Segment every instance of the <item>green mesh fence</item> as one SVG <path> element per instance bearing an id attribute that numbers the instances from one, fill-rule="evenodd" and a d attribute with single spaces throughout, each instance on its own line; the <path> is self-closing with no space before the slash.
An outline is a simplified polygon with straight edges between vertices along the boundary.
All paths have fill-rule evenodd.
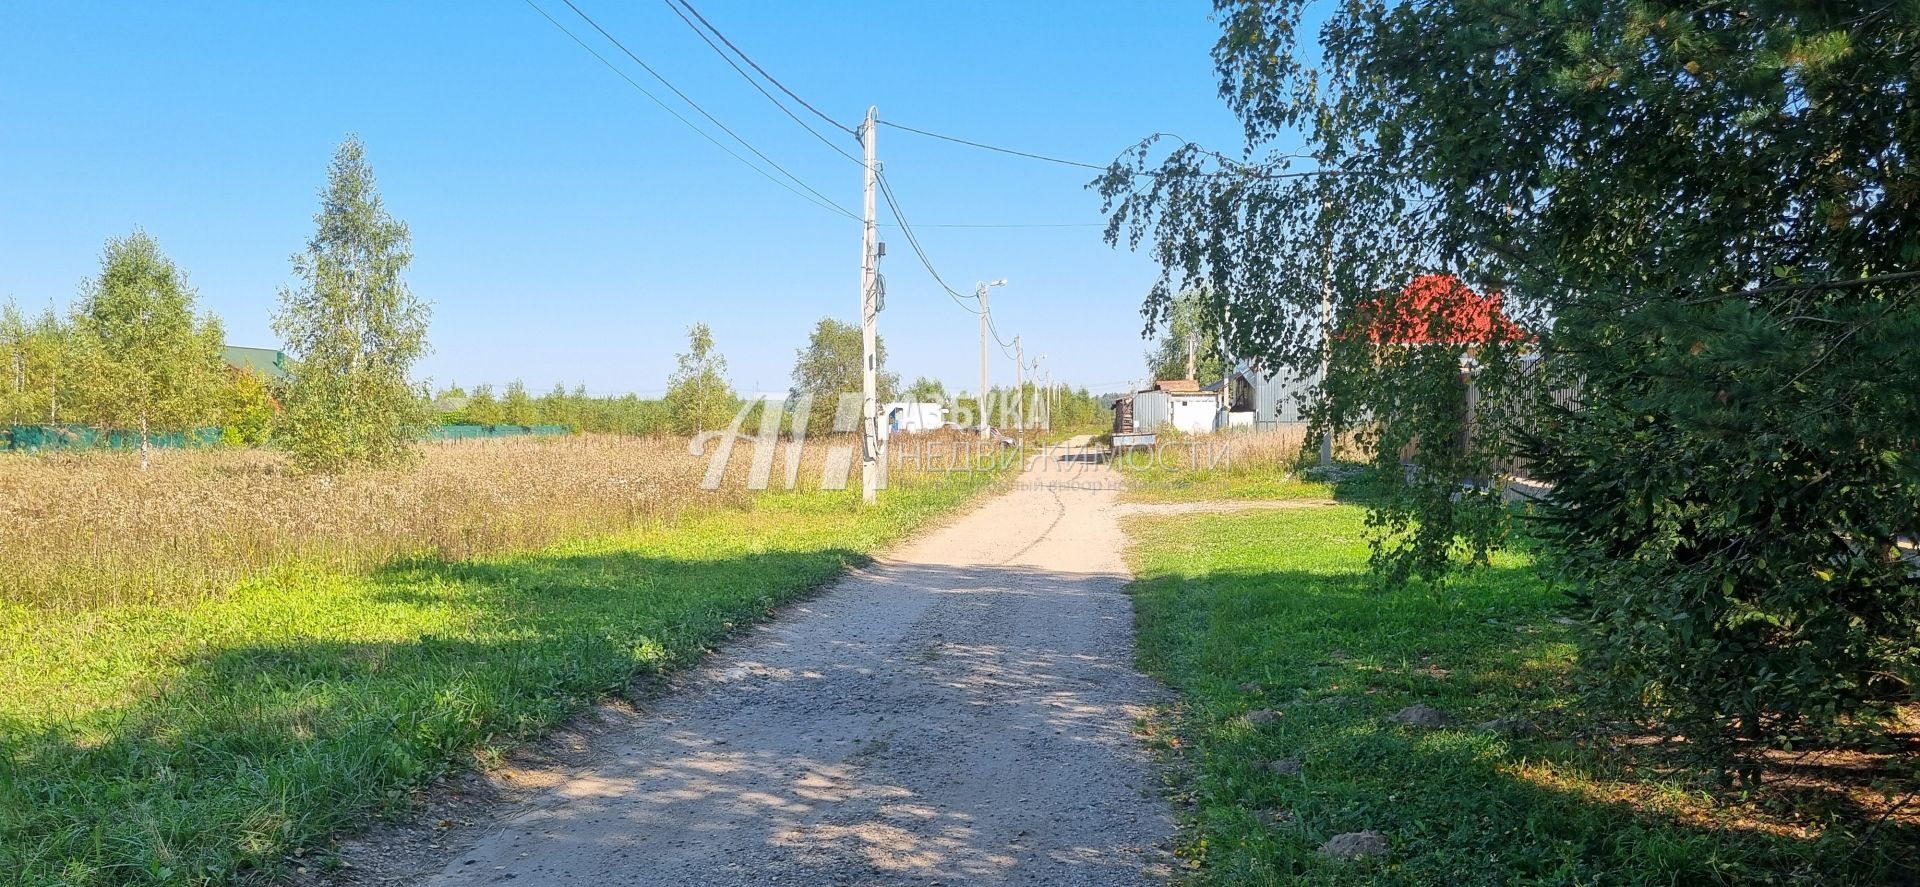
<path id="1" fill-rule="evenodd" d="M 28 452 L 49 451 L 74 451 L 94 449 L 137 449 L 142 441 L 138 431 L 100 429 L 81 425 L 10 425 L 0 437 L 0 449 Z M 222 438 L 222 428 L 203 428 L 184 432 L 150 432 L 148 442 L 156 448 L 186 448 L 218 445 Z"/>
<path id="2" fill-rule="evenodd" d="M 40 452 L 45 451 L 77 451 L 95 449 L 138 449 L 141 437 L 137 431 L 105 430 L 83 425 L 0 425 L 0 451 Z M 539 425 L 457 425 L 435 426 L 429 429 L 427 436 L 429 440 L 462 440 L 533 436 L 558 436 L 572 434 L 571 426 L 552 424 Z M 222 442 L 223 430 L 215 426 L 186 432 L 153 432 L 148 435 L 151 446 L 158 448 L 188 448 L 213 446 Z"/>
<path id="3" fill-rule="evenodd" d="M 571 434 L 572 430 L 568 425 L 445 425 L 432 427 L 427 435 L 430 440 L 463 440 L 527 436 L 554 436 Z"/>

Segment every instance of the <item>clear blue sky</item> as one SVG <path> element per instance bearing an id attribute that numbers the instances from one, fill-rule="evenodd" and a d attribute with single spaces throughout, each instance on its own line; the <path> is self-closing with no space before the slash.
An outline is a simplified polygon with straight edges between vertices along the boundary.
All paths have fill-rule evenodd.
<path id="1" fill-rule="evenodd" d="M 183 268 L 234 344 L 269 345 L 277 290 L 291 280 L 288 256 L 303 248 L 330 153 L 348 131 L 363 137 L 390 210 L 413 229 L 412 290 L 433 304 L 432 351 L 419 372 L 436 383 L 523 380 L 534 390 L 583 383 L 594 393 L 659 392 L 690 322 L 709 322 L 741 391 L 785 389 L 795 350 L 820 316 L 855 317 L 860 228 L 760 178 L 652 104 L 520 1 L 327 3 L 11 3 L 0 5 L 0 296 L 31 310 L 69 303 L 107 238 L 144 226 Z M 850 124 L 876 103 L 884 120 L 1101 164 L 1147 133 L 1167 130 L 1230 151 L 1239 147 L 1238 127 L 1217 97 L 1208 51 L 1218 34 L 1205 0 L 923 3 L 704 1 L 700 10 L 767 69 L 827 113 Z M 905 210 L 944 277 L 966 292 L 977 279 L 1010 278 L 993 296 L 1001 332 L 1020 335 L 1057 378 L 1106 390 L 1142 375 L 1139 303 L 1156 272 L 1147 257 L 1105 246 L 1098 227 L 965 229 L 932 224 L 1101 222 L 1088 171 L 999 155 L 882 128 L 878 150 Z M 847 208 L 859 207 L 860 171 L 780 114 L 656 0 L 575 0 L 631 49 L 768 155 Z M 895 229 L 884 229 L 889 301 L 880 323 L 896 372 L 977 387 L 977 321 L 935 287 Z M 537 1 L 667 101 L 676 101 L 555 0 Z M 1011 378 L 1012 364 L 995 353 L 995 382 Z"/>

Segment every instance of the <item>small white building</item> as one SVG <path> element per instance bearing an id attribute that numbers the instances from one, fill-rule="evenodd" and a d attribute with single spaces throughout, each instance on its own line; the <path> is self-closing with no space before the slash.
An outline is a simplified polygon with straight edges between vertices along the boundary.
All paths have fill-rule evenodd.
<path id="1" fill-rule="evenodd" d="M 882 405 L 881 412 L 882 424 L 889 434 L 933 431 L 941 429 L 946 421 L 947 406 L 936 402 L 890 402 Z"/>
<path id="2" fill-rule="evenodd" d="M 1202 390 L 1194 380 L 1165 380 L 1155 382 L 1152 388 L 1124 395 L 1115 404 L 1115 433 L 1145 433 L 1169 427 L 1188 434 L 1208 433 L 1214 430 L 1220 405 L 1219 392 Z"/>

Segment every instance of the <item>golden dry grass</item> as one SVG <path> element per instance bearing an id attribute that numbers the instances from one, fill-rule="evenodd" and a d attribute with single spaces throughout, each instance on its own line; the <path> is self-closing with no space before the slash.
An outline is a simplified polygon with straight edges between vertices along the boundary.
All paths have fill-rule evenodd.
<path id="1" fill-rule="evenodd" d="M 290 562 L 349 571 L 402 558 L 428 556 L 453 560 L 549 544 L 566 537 L 618 531 L 648 521 L 670 520 L 688 509 L 739 508 L 753 501 L 745 481 L 755 446 L 744 440 L 734 446 L 721 490 L 699 489 L 709 458 L 691 454 L 686 439 L 588 435 L 424 444 L 420 461 L 406 468 L 355 472 L 333 477 L 296 473 L 280 453 L 255 450 L 161 451 L 145 473 L 132 453 L 0 456 L 0 603 L 66 608 L 122 603 L 169 603 L 195 599 Z M 803 449 L 798 474 L 801 489 L 817 489 L 830 446 L 849 442 L 814 440 Z M 893 482 L 913 484 L 925 470 L 910 462 L 894 467 Z M 772 488 L 784 487 L 786 450 L 783 441 L 772 463 Z"/>
<path id="2" fill-rule="evenodd" d="M 290 561 L 346 570 L 401 557 L 428 555 L 454 559 L 548 543 L 565 535 L 615 530 L 643 520 L 670 517 L 693 502 L 729 503 L 728 495 L 697 490 L 702 461 L 688 456 L 685 441 L 586 436 L 561 439 L 512 439 L 427 445 L 415 466 L 329 477 L 296 473 L 281 454 L 265 451 L 163 451 L 143 473 L 133 454 L 107 453 L 0 458 L 0 561 L 9 567 L 0 578 L 0 600 L 36 606 L 68 607 L 130 602 L 162 603 L 191 599 Z"/>

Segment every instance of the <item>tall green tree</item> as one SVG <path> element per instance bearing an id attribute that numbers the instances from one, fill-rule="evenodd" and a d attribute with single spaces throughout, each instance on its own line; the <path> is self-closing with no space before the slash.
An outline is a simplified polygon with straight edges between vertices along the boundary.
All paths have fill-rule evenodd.
<path id="1" fill-rule="evenodd" d="M 275 416 L 275 403 L 270 382 L 262 377 L 250 367 L 229 371 L 227 382 L 221 390 L 219 405 L 223 444 L 230 446 L 261 446 L 269 441 Z"/>
<path id="2" fill-rule="evenodd" d="M 906 400 L 917 402 L 946 402 L 948 398 L 943 382 L 925 377 L 918 377 L 908 386 L 905 396 Z"/>
<path id="3" fill-rule="evenodd" d="M 1172 308 L 1162 320 L 1163 333 L 1146 355 L 1148 373 L 1154 380 L 1193 379 L 1204 384 L 1212 384 L 1225 376 L 1226 362 L 1218 329 L 1207 325 L 1203 293 L 1197 290 L 1185 292 L 1175 298 Z"/>
<path id="4" fill-rule="evenodd" d="M 10 301 L 0 312 L 0 421 L 23 424 L 54 424 L 91 421 L 83 394 L 94 387 L 93 380 L 98 374 L 85 358 L 93 349 L 83 349 L 72 326 L 50 307 L 30 320 Z"/>
<path id="5" fill-rule="evenodd" d="M 810 335 L 808 345 L 798 351 L 792 378 L 792 398 L 808 393 L 813 396 L 808 423 L 809 432 L 817 434 L 831 432 L 840 395 L 851 392 L 857 398 L 863 390 L 862 370 L 863 334 L 859 326 L 829 317 L 820 320 Z M 880 403 L 892 400 L 899 385 L 898 375 L 886 371 L 886 350 L 882 339 L 876 342 L 877 380 L 876 393 Z"/>
<path id="6" fill-rule="evenodd" d="M 427 350 L 428 306 L 413 297 L 402 276 L 412 257 L 409 228 L 386 211 L 360 139 L 351 135 L 338 149 L 330 165 L 314 233 L 305 251 L 292 259 L 299 285 L 281 290 L 281 306 L 273 325 L 284 341 L 292 365 L 280 439 L 301 465 L 313 470 L 336 471 L 356 464 L 381 465 L 403 461 L 413 455 L 425 425 L 425 389 L 411 380 L 411 368 Z"/>
<path id="7" fill-rule="evenodd" d="M 1244 126 L 1243 159 L 1153 137 L 1129 152 L 1097 183 L 1111 203 L 1109 238 L 1149 244 L 1166 272 L 1146 300 L 1150 320 L 1173 311 L 1175 291 L 1206 287 L 1205 319 L 1225 330 L 1233 350 L 1308 375 L 1328 348 L 1333 364 L 1314 407 L 1319 423 L 1365 428 L 1397 488 L 1376 507 L 1377 563 L 1389 577 L 1444 577 L 1460 553 L 1480 561 L 1508 530 L 1500 497 L 1463 492 L 1459 482 L 1524 468 L 1553 487 L 1541 510 L 1547 558 L 1589 617 L 1581 660 L 1595 686 L 1682 734 L 1726 771 L 1753 777 L 1766 749 L 1842 738 L 1879 726 L 1920 688 L 1920 590 L 1901 546 L 1920 532 L 1920 390 L 1886 377 L 1886 368 L 1920 366 L 1920 118 L 1913 106 L 1920 21 L 1911 8 L 1786 1 L 1741 4 L 1358 0 L 1336 6 L 1315 34 L 1302 28 L 1305 0 L 1217 0 L 1223 35 L 1214 50 L 1223 95 Z M 1526 333 L 1509 337 L 1415 298 L 1410 282 L 1430 272 L 1451 275 L 1501 302 Z M 1379 317 L 1412 319 L 1420 329 L 1385 336 Z M 1463 406 L 1463 370 L 1481 393 L 1471 415 Z"/>
<path id="8" fill-rule="evenodd" d="M 580 426 L 580 416 L 575 402 L 562 383 L 557 383 L 550 391 L 538 399 L 536 406 L 542 422 L 567 426 L 577 431 Z"/>
<path id="9" fill-rule="evenodd" d="M 503 407 L 490 384 L 480 384 L 474 388 L 465 408 L 465 421 L 470 424 L 483 425 L 503 424 L 505 420 Z"/>
<path id="10" fill-rule="evenodd" d="M 210 315 L 195 317 L 195 294 L 179 270 L 150 236 L 138 230 L 125 237 L 110 239 L 102 254 L 100 276 L 86 282 L 74 316 L 75 332 L 102 362 L 96 367 L 93 407 L 95 421 L 112 427 L 139 430 L 142 468 L 148 465 L 151 431 L 188 431 L 219 420 L 226 367 L 221 357 L 223 335 L 219 322 Z"/>
<path id="11" fill-rule="evenodd" d="M 709 327 L 703 323 L 696 323 L 688 329 L 688 350 L 677 356 L 677 368 L 669 377 L 665 399 L 670 427 L 675 433 L 690 435 L 729 426 L 740 401 L 726 379 L 727 361 L 717 350 Z"/>
<path id="12" fill-rule="evenodd" d="M 529 394 L 522 380 L 514 379 L 507 384 L 502 401 L 502 414 L 505 424 L 526 426 L 537 424 L 541 421 L 537 405 Z"/>

